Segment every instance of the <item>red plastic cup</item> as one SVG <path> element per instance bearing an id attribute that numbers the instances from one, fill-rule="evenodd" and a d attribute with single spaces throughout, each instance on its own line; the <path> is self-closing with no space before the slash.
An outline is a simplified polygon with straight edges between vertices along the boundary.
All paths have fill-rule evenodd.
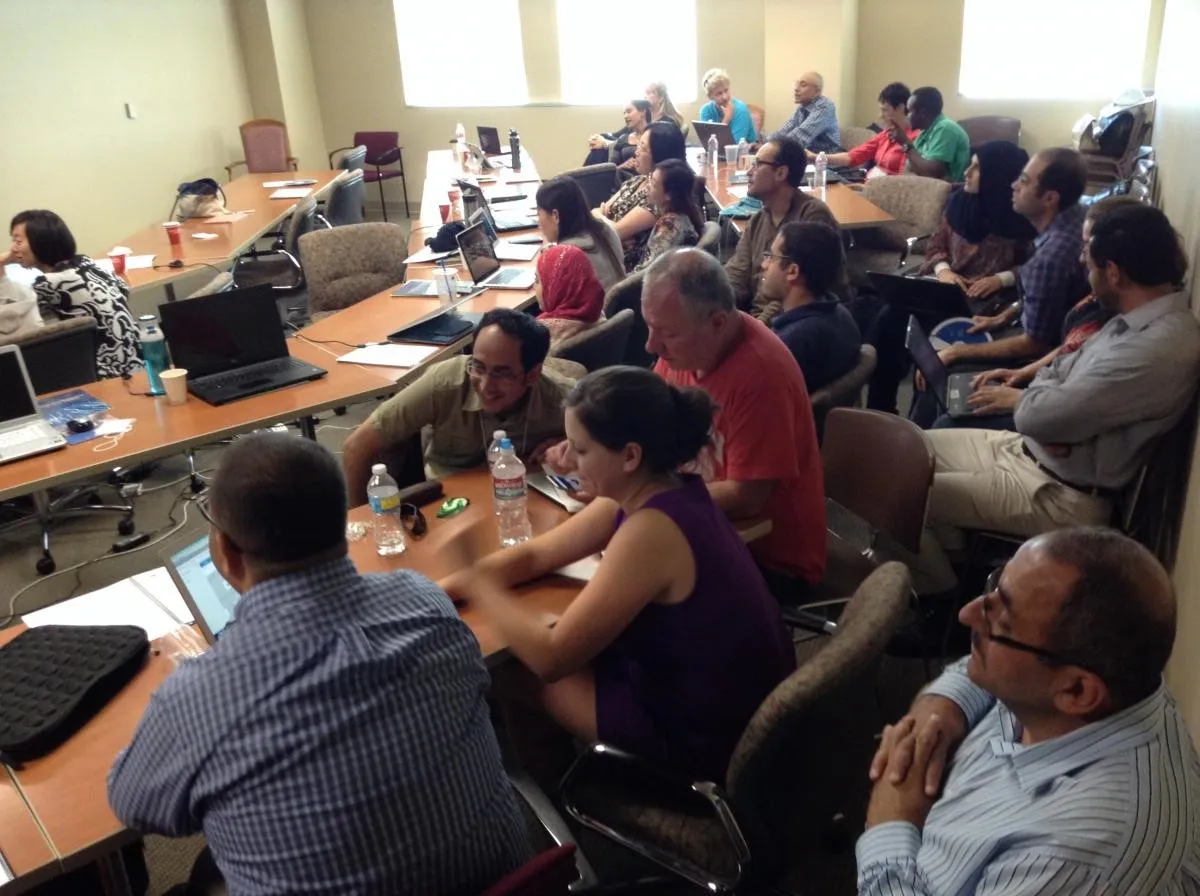
<path id="1" fill-rule="evenodd" d="M 163 225 L 166 231 L 170 245 L 173 259 L 182 259 L 182 243 L 181 226 L 179 222 L 165 222 Z"/>
<path id="2" fill-rule="evenodd" d="M 448 197 L 450 206 L 449 217 L 452 220 L 458 220 L 462 217 L 460 212 L 463 194 L 461 189 L 456 187 L 448 190 Z"/>
<path id="3" fill-rule="evenodd" d="M 442 223 L 445 224 L 449 218 L 451 206 L 448 203 L 439 205 L 439 211 Z"/>
<path id="4" fill-rule="evenodd" d="M 115 276 L 124 276 L 126 267 L 126 252 L 109 252 L 108 257 L 112 264 Z"/>

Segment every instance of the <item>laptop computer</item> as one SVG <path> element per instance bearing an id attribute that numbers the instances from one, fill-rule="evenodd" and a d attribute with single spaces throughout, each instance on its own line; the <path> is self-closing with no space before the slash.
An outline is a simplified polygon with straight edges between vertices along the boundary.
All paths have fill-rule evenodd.
<path id="1" fill-rule="evenodd" d="M 540 251 L 540 238 L 535 242 L 528 241 L 520 243 L 503 239 L 499 237 L 492 212 L 487 204 L 476 209 L 468 218 L 465 224 L 469 227 L 482 222 L 485 230 L 492 241 L 492 245 L 498 259 L 502 260 L 523 261 L 532 261 Z"/>
<path id="2" fill-rule="evenodd" d="M 971 317 L 976 311 L 961 288 L 955 284 L 942 282 L 934 278 L 918 277 L 907 277 L 899 274 L 870 271 L 866 275 L 882 299 L 910 313 L 948 317 Z M 977 302 L 976 307 L 986 303 Z"/>
<path id="3" fill-rule="evenodd" d="M 180 549 L 163 555 L 164 565 L 208 643 L 215 643 L 233 619 L 236 606 L 241 596 L 221 575 L 211 558 L 208 536 L 206 535 Z"/>
<path id="4" fill-rule="evenodd" d="M 707 148 L 710 136 L 716 135 L 720 147 L 723 153 L 724 146 L 737 145 L 737 141 L 733 140 L 731 129 L 728 124 L 695 120 L 691 122 L 691 126 L 696 135 L 701 146 Z M 719 161 L 723 161 L 724 157 L 720 154 Z"/>
<path id="5" fill-rule="evenodd" d="M 261 285 L 159 305 L 161 325 L 174 365 L 188 370 L 188 392 L 209 403 L 216 405 L 322 377 L 328 371 L 289 355 L 280 314 L 270 285 Z"/>
<path id="6" fill-rule="evenodd" d="M 905 343 L 917 367 L 925 378 L 927 388 L 935 397 L 944 411 L 952 417 L 957 418 L 977 416 L 967 402 L 974 389 L 972 382 L 977 373 L 963 372 L 950 374 L 938 355 L 937 351 L 915 316 L 909 316 Z"/>
<path id="7" fill-rule="evenodd" d="M 515 289 L 527 290 L 534 286 L 536 274 L 532 268 L 502 268 L 483 220 L 459 232 L 456 237 L 462 259 L 476 287 Z"/>
<path id="8" fill-rule="evenodd" d="M 498 128 L 483 126 L 477 126 L 477 133 L 480 148 L 485 155 L 501 155 L 504 151 L 501 145 Z"/>
<path id="9" fill-rule="evenodd" d="M 456 342 L 471 332 L 479 322 L 483 315 L 478 312 L 467 312 L 458 310 L 462 305 L 481 294 L 482 290 L 476 290 L 452 303 L 435 309 L 387 335 L 388 342 L 446 345 Z"/>
<path id="10" fill-rule="evenodd" d="M 66 438 L 47 422 L 38 410 L 35 394 L 19 346 L 7 345 L 0 348 L 0 463 L 63 448 L 67 443 Z"/>
<path id="11" fill-rule="evenodd" d="M 536 214 L 518 210 L 497 212 L 492 206 L 481 187 L 467 181 L 456 181 L 457 185 L 463 190 L 464 213 L 468 218 L 477 211 L 485 208 L 489 210 L 493 230 L 498 233 L 516 230 L 523 230 L 539 226 Z"/>

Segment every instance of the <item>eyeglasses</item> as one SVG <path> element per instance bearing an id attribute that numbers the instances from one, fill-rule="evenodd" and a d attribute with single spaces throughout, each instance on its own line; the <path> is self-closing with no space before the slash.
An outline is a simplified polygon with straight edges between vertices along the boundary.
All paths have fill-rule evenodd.
<path id="1" fill-rule="evenodd" d="M 476 359 L 470 358 L 467 365 L 468 375 L 479 380 L 487 377 L 508 383 L 514 383 L 520 381 L 525 374 L 508 367 L 489 367 Z"/>
<path id="2" fill-rule="evenodd" d="M 773 253 L 769 251 L 764 251 L 761 255 L 761 259 L 774 259 L 782 263 L 794 263 L 794 259 L 789 256 Z"/>
<path id="3" fill-rule="evenodd" d="M 751 164 L 751 168 L 756 168 L 761 166 L 776 167 L 783 163 L 755 158 Z"/>
<path id="4" fill-rule="evenodd" d="M 980 596 L 981 606 L 987 639 L 992 642 L 1037 656 L 1055 666 L 1074 666 L 1094 672 L 1088 665 L 1059 653 L 1005 636 L 993 632 L 990 617 L 990 604 L 992 596 L 1000 593 L 999 583 L 1004 567 L 993 570 L 986 581 L 984 594 Z"/>
<path id="5" fill-rule="evenodd" d="M 235 548 L 243 553 L 247 553 L 230 537 L 228 532 L 219 524 L 215 520 L 211 512 L 210 499 L 210 492 L 206 491 L 196 498 L 195 503 L 203 518 L 215 529 L 222 533 L 228 538 Z"/>

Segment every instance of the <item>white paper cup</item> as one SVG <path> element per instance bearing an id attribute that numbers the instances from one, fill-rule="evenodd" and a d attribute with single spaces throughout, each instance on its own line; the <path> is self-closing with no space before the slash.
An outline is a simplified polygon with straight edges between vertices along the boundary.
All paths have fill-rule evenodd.
<path id="1" fill-rule="evenodd" d="M 453 268 L 439 269 L 436 272 L 434 276 L 438 298 L 444 302 L 448 302 L 454 299 L 457 294 L 457 270 Z"/>
<path id="2" fill-rule="evenodd" d="M 183 405 L 187 399 L 187 370 L 180 368 L 172 368 L 163 371 L 160 375 L 167 397 L 168 405 Z"/>

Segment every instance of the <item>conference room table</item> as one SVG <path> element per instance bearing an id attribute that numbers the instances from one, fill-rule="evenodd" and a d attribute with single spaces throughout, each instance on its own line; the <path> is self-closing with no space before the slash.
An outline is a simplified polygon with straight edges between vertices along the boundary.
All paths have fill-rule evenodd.
<path id="1" fill-rule="evenodd" d="M 225 203 L 234 220 L 198 218 L 183 222 L 180 227 L 182 244 L 179 267 L 172 267 L 174 257 L 162 222 L 153 223 L 99 251 L 97 255 L 102 258 L 114 247 L 123 246 L 132 250 L 132 255 L 154 255 L 153 267 L 126 271 L 124 278 L 132 292 L 162 286 L 169 302 L 176 299 L 174 283 L 204 267 L 225 271 L 264 234 L 277 230 L 305 198 L 324 199 L 349 172 L 341 169 L 245 174 L 224 185 Z M 263 183 L 284 180 L 314 180 L 307 197 L 271 199 L 276 188 L 265 187 Z M 213 234 L 212 238 L 197 237 L 197 234 Z"/>
<path id="2" fill-rule="evenodd" d="M 0 896 L 13 896 L 57 874 L 59 870 L 59 860 L 21 791 L 10 775 L 6 771 L 0 778 L 0 853 L 13 879 L 0 885 Z"/>

